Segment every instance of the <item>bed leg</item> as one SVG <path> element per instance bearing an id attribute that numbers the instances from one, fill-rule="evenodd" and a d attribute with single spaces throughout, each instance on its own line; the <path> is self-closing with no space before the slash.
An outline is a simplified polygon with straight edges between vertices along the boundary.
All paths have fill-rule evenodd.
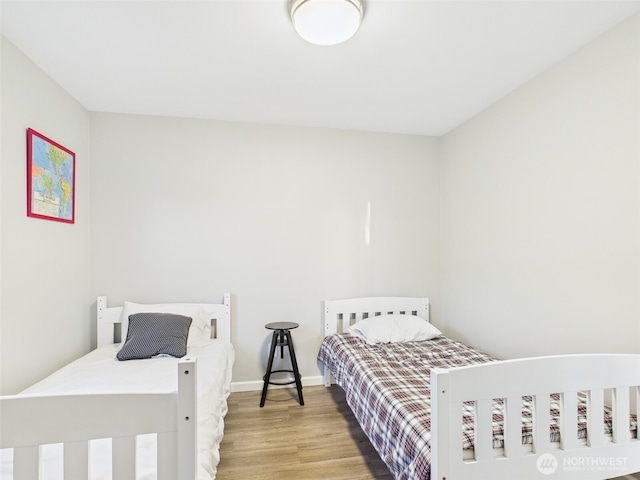
<path id="1" fill-rule="evenodd" d="M 197 470 L 197 370 L 196 360 L 187 358 L 183 358 L 178 365 L 179 372 L 178 381 L 178 478 L 188 480 L 196 480 Z"/>
<path id="2" fill-rule="evenodd" d="M 323 374 L 324 382 L 324 386 L 326 387 L 330 387 L 331 385 L 331 374 L 329 370 L 325 365 L 324 367 Z"/>
<path id="3" fill-rule="evenodd" d="M 432 368 L 431 374 L 431 478 L 446 480 L 448 472 L 450 468 L 450 457 L 449 447 L 451 444 L 449 436 L 449 426 L 450 422 L 448 406 L 448 397 L 449 377 L 447 371 L 439 368 Z"/>

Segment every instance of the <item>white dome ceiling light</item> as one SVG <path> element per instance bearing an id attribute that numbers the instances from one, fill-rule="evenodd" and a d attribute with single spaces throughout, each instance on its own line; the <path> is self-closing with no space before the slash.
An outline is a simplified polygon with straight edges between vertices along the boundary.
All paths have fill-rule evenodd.
<path id="1" fill-rule="evenodd" d="M 319 45 L 333 45 L 341 43 L 352 37 L 359 28 L 363 14 L 363 0 L 291 0 L 291 17 L 294 28 L 299 35 L 308 42 Z"/>

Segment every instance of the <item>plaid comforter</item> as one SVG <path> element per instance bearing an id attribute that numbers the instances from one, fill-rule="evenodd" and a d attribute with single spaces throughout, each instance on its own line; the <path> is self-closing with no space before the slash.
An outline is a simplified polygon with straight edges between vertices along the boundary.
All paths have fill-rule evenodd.
<path id="1" fill-rule="evenodd" d="M 435 367 L 447 368 L 496 361 L 493 357 L 444 336 L 439 336 L 429 341 L 370 345 L 352 334 L 334 334 L 326 337 L 322 343 L 318 357 L 332 373 L 345 392 L 346 400 L 370 441 L 397 480 L 428 480 L 430 475 L 430 368 Z M 474 439 L 473 403 L 468 403 L 463 414 L 463 448 L 473 448 Z M 523 397 L 523 443 L 532 443 L 532 398 Z M 498 399 L 494 404 L 494 448 L 502 447 L 503 427 L 502 403 Z M 559 441 L 559 407 L 557 394 L 551 397 L 551 442 Z M 578 399 L 578 423 L 579 437 L 584 438 L 586 434 L 586 397 L 582 393 Z M 605 426 L 610 434 L 611 416 L 608 410 L 605 414 Z M 631 421 L 631 431 L 637 429 L 635 416 Z"/>

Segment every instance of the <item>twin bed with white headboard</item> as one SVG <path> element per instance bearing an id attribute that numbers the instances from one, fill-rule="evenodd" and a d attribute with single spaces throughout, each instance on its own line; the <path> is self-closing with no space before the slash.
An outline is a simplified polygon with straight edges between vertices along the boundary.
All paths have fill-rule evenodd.
<path id="1" fill-rule="evenodd" d="M 323 307 L 325 335 L 318 358 L 325 366 L 325 385 L 330 386 L 332 375 L 345 392 L 346 399 L 356 418 L 396 480 L 539 479 L 606 479 L 640 471 L 640 444 L 637 421 L 640 381 L 640 354 L 563 355 L 502 361 L 447 337 L 429 323 L 428 298 L 378 297 L 325 301 Z"/>
<path id="2" fill-rule="evenodd" d="M 231 295 L 225 294 L 222 303 L 208 304 L 183 303 L 144 305 L 127 302 L 121 307 L 107 307 L 106 297 L 97 298 L 97 340 L 98 348 L 17 395 L 0 397 L 0 478 L 27 479 L 49 478 L 82 479 L 168 479 L 202 480 L 215 478 L 231 380 L 234 351 L 231 342 Z M 120 361 L 115 357 L 126 345 L 130 360 Z M 116 332 L 122 324 L 123 343 L 115 342 Z M 187 353 L 179 358 L 170 355 L 176 348 Z"/>

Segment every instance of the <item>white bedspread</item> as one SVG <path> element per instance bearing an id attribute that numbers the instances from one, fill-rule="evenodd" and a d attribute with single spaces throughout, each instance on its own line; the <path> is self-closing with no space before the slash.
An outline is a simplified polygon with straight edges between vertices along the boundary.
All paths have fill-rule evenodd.
<path id="1" fill-rule="evenodd" d="M 98 348 L 20 393 L 27 394 L 107 393 L 158 393 L 176 391 L 178 378 L 177 359 L 172 357 L 163 357 L 144 360 L 119 361 L 114 358 L 120 344 Z M 224 418 L 227 412 L 227 400 L 230 390 L 234 350 L 229 342 L 222 340 L 212 340 L 210 345 L 189 349 L 188 356 L 197 358 L 198 381 L 198 480 L 210 480 L 215 478 L 219 455 L 219 446 L 223 436 Z M 137 478 L 143 480 L 156 478 L 155 434 L 138 436 L 136 460 Z M 111 440 L 93 440 L 91 444 L 91 479 L 111 479 Z M 46 480 L 62 478 L 62 445 L 48 445 L 42 447 L 43 475 Z M 12 449 L 1 450 L 0 479 L 5 480 L 12 479 Z"/>

